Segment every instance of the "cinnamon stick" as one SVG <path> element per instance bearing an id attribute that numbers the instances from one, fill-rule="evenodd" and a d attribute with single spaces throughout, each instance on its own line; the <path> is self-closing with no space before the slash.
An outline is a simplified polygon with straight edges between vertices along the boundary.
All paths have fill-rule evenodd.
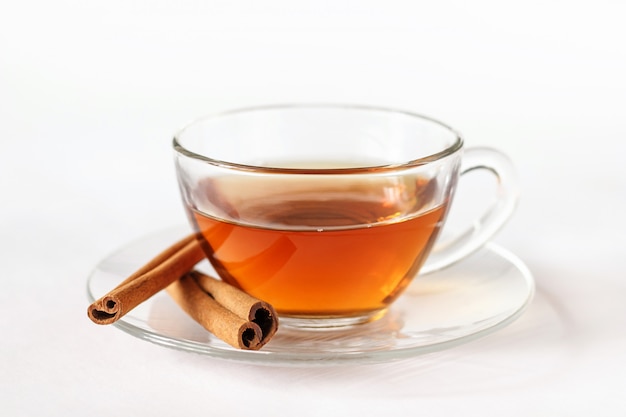
<path id="1" fill-rule="evenodd" d="M 220 304 L 200 288 L 192 275 L 188 274 L 168 286 L 167 290 L 170 295 L 185 312 L 206 329 L 225 342 L 236 348 L 256 350 L 262 346 L 262 330 L 258 325 L 237 315 Z"/>
<path id="2" fill-rule="evenodd" d="M 265 344 L 276 332 L 278 328 L 278 317 L 273 307 L 268 303 L 254 297 L 223 281 L 214 278 L 194 270 L 187 275 L 194 279 L 198 286 L 214 299 L 218 303 L 238 316 L 256 324 L 260 327 L 262 333 L 259 347 Z"/>
<path id="3" fill-rule="evenodd" d="M 176 243 L 161 253 L 130 276 L 107 294 L 90 305 L 88 309 L 88 316 L 94 323 L 103 325 L 114 323 L 138 305 L 163 289 L 189 271 L 206 256 L 193 235 Z"/>
<path id="4" fill-rule="evenodd" d="M 259 300 L 224 282 L 191 269 L 206 256 L 195 236 L 191 235 L 181 240 L 163 251 L 128 277 L 112 290 L 89 306 L 88 317 L 97 324 L 110 324 L 115 322 L 142 302 L 163 289 L 167 289 L 170 295 L 184 311 L 205 328 L 230 345 L 242 349 L 259 349 L 268 342 L 278 329 L 278 318 L 272 306 L 264 301 Z"/>

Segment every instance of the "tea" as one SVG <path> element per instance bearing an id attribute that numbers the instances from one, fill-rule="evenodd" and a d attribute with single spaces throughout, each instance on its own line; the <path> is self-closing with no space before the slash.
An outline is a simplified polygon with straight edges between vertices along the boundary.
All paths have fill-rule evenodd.
<path id="1" fill-rule="evenodd" d="M 197 228 L 204 238 L 204 245 L 207 256 L 216 270 L 224 280 L 273 305 L 279 313 L 288 316 L 356 316 L 384 309 L 397 298 L 423 264 L 443 221 L 447 203 L 431 208 L 428 203 L 433 197 L 423 190 L 434 190 L 426 184 L 419 184 L 415 189 L 422 191 L 420 198 L 397 198 L 398 192 L 368 193 L 353 187 L 342 189 L 340 193 L 323 189 L 279 193 L 259 192 L 257 198 L 239 202 L 231 208 L 227 208 L 229 198 L 218 194 L 220 189 L 210 182 L 204 184 L 204 192 L 213 194 L 213 201 L 219 201 L 224 211 L 229 211 L 228 220 L 194 210 L 189 210 Z"/>

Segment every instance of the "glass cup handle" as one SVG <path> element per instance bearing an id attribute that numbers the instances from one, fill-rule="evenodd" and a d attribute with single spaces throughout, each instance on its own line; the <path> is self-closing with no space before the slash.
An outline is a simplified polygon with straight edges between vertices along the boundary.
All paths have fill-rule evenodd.
<path id="1" fill-rule="evenodd" d="M 470 228 L 444 242 L 438 242 L 420 271 L 421 274 L 437 271 L 461 260 L 482 247 L 510 218 L 517 204 L 519 194 L 517 177 L 511 160 L 504 154 L 493 148 L 466 148 L 459 171 L 461 176 L 476 169 L 485 169 L 497 176 L 497 197 L 495 203 L 488 208 L 484 214 L 473 222 Z"/>

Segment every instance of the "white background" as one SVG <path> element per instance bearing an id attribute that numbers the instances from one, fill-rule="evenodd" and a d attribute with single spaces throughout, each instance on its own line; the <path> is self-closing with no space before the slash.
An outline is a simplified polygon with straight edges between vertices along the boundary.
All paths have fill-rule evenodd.
<path id="1" fill-rule="evenodd" d="M 626 5 L 619 1 L 322 1 L 55 1 L 0 2 L 0 385 L 0 414 L 8 416 L 89 415 L 382 415 L 622 416 L 626 414 L 626 295 L 624 246 L 626 197 Z M 170 141 L 174 131 L 187 121 L 207 113 L 256 104 L 310 101 L 343 102 L 399 107 L 439 118 L 463 132 L 468 146 L 494 146 L 507 153 L 517 164 L 523 196 L 514 218 L 495 240 L 521 257 L 535 275 L 539 292 L 526 314 L 503 331 L 458 348 L 397 363 L 362 366 L 278 368 L 229 363 L 164 348 L 138 340 L 114 328 L 94 326 L 86 317 L 85 278 L 100 260 L 129 241 L 185 220 L 174 178 Z"/>

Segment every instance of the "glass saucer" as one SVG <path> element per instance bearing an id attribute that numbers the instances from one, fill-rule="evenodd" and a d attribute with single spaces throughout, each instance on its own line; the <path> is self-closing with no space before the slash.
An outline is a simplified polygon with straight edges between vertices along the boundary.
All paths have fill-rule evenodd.
<path id="1" fill-rule="evenodd" d="M 171 348 L 198 353 L 221 359 L 260 364 L 309 365 L 380 362 L 404 358 L 454 347 L 499 330 L 517 319 L 529 304 L 534 294 L 534 281 L 531 273 L 521 260 L 507 250 L 490 243 L 477 252 L 447 269 L 416 277 L 404 293 L 390 308 L 385 316 L 373 322 L 335 330 L 311 330 L 291 328 L 281 323 L 278 332 L 268 344 L 258 351 L 237 350 L 217 339 L 185 314 L 164 291 L 147 300 L 113 325 L 138 338 Z M 104 259 L 95 269 L 89 278 L 87 288 L 90 303 L 103 295 L 162 250 L 188 233 L 188 229 L 179 227 L 158 232 L 135 241 Z M 203 262 L 199 267 L 211 273 L 209 262 Z"/>

